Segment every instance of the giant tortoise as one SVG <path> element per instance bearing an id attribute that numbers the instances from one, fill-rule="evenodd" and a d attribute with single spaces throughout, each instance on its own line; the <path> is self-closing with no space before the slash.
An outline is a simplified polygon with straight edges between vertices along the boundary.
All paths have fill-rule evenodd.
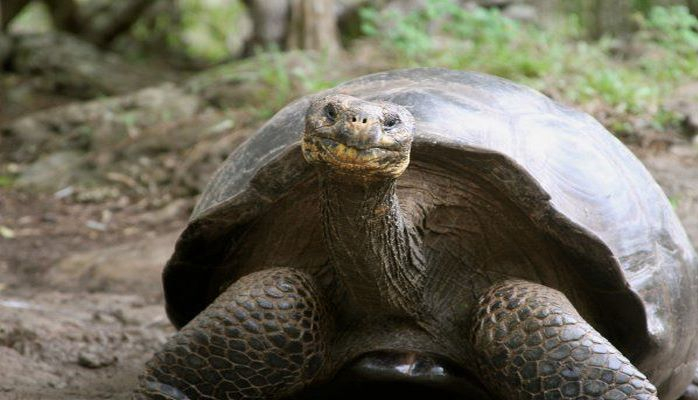
<path id="1" fill-rule="evenodd" d="M 698 360 L 698 258 L 664 194 L 641 163 L 592 117 L 561 105 L 530 89 L 493 76 L 440 69 L 408 69 L 368 75 L 287 105 L 229 157 L 206 188 L 163 273 L 168 316 L 179 330 L 147 365 L 134 397 L 143 399 L 267 399 L 340 396 L 335 387 L 356 391 L 390 387 L 406 399 L 415 393 L 482 399 L 677 399 L 689 388 Z"/>

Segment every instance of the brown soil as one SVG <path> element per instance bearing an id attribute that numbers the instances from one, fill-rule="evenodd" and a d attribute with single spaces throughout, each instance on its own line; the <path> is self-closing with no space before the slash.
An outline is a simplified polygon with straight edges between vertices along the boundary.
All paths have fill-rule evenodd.
<path id="1" fill-rule="evenodd" d="M 50 196 L 39 196 L 0 190 L 0 226 L 4 227 L 4 237 L 0 237 L 0 366 L 0 399 L 77 399 L 128 398 L 128 393 L 145 361 L 174 331 L 164 314 L 159 278 L 163 257 L 148 259 L 151 252 L 170 254 L 175 232 L 185 224 L 187 206 L 159 220 L 152 218 L 163 210 L 150 211 L 104 204 L 75 204 L 65 203 Z M 104 283 L 104 271 L 91 271 L 81 274 L 65 264 L 80 254 L 98 259 L 90 262 L 102 268 L 112 267 L 119 270 L 114 282 Z M 119 261 L 120 252 L 109 252 L 115 245 L 127 260 L 142 259 L 151 265 L 137 265 L 140 269 Z M 148 248 L 147 243 L 156 243 L 162 250 Z M 111 259 L 99 261 L 100 254 L 107 254 Z M 161 237 L 169 239 L 164 244 Z"/>

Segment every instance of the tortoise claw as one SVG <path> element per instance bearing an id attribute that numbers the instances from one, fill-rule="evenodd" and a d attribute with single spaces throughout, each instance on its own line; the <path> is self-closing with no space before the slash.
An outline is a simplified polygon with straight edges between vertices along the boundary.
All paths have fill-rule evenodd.
<path id="1" fill-rule="evenodd" d="M 133 400 L 191 400 L 184 392 L 170 385 L 155 381 L 149 380 L 143 380 L 140 387 L 133 397 Z"/>

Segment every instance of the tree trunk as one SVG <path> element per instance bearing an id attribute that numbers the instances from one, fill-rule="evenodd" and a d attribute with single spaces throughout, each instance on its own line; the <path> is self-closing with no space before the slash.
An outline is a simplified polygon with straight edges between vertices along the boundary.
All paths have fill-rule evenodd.
<path id="1" fill-rule="evenodd" d="M 251 37 L 246 41 L 243 56 L 251 56 L 257 48 L 268 48 L 274 46 L 280 49 L 285 48 L 285 41 L 288 32 L 289 16 L 289 0 L 245 0 L 243 1 L 249 12 L 253 26 L 253 31 Z"/>
<path id="2" fill-rule="evenodd" d="M 131 27 L 148 8 L 156 2 L 153 0 L 137 0 L 123 1 L 111 2 L 101 15 L 94 17 L 85 18 L 89 27 L 85 31 L 85 38 L 98 46 L 104 47 L 111 43 L 117 36 L 129 30 Z"/>
<path id="3" fill-rule="evenodd" d="M 608 35 L 622 38 L 633 32 L 635 28 L 632 15 L 636 5 L 642 6 L 645 1 L 639 0 L 618 0 L 614 1 L 598 0 L 561 0 L 556 2 L 559 6 L 559 10 L 565 14 L 573 13 L 579 16 L 583 27 L 587 36 L 592 39 L 600 39 L 603 35 Z M 545 1 L 539 1 L 540 5 Z"/>
<path id="4" fill-rule="evenodd" d="M 594 0 L 591 12 L 590 36 L 594 39 L 598 39 L 605 35 L 609 35 L 617 37 L 625 36 L 633 32 L 634 27 L 632 19 L 633 7 L 631 0 L 620 0 L 612 1 Z"/>
<path id="5" fill-rule="evenodd" d="M 65 31 L 70 33 L 79 34 L 83 26 L 80 16 L 78 6 L 74 0 L 44 0 L 44 2 L 48 8 L 51 16 L 54 27 L 59 30 Z"/>
<path id="6" fill-rule="evenodd" d="M 698 0 L 686 0 L 686 4 L 689 10 L 694 16 L 698 16 Z"/>
<path id="7" fill-rule="evenodd" d="M 290 27 L 287 42 L 288 48 L 294 48 L 318 50 L 332 52 L 338 51 L 339 47 L 336 12 L 334 0 L 290 0 Z"/>

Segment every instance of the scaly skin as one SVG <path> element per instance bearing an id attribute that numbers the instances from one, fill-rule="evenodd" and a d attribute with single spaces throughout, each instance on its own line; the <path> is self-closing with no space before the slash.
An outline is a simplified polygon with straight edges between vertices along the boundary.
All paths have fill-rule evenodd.
<path id="1" fill-rule="evenodd" d="M 657 400 L 655 387 L 614 347 L 579 315 L 563 294 L 553 289 L 537 284 L 516 280 L 510 280 L 493 286 L 480 300 L 473 323 L 472 339 L 477 358 L 482 381 L 494 393 L 505 399 L 596 399 L 617 400 L 624 399 Z"/>
<path id="2" fill-rule="evenodd" d="M 279 268 L 262 271 L 244 277 L 229 287 L 205 310 L 168 341 L 147 365 L 134 399 L 275 399 L 301 389 L 318 377 L 326 360 L 326 338 L 328 331 L 328 316 L 319 301 L 319 295 L 310 277 L 300 271 Z"/>

